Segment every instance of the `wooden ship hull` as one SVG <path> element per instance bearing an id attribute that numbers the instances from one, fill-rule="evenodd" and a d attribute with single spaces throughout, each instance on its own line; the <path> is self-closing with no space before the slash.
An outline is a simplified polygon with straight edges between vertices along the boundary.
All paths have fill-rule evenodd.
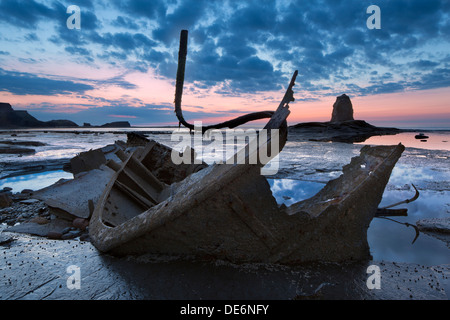
<path id="1" fill-rule="evenodd" d="M 235 159 L 244 159 L 243 164 L 175 165 L 170 159 L 171 149 L 153 141 L 129 155 L 122 152 L 117 153 L 123 164 L 108 163 L 116 172 L 97 204 L 90 221 L 89 229 L 91 241 L 99 250 L 120 255 L 137 255 L 150 253 L 189 256 L 212 259 L 220 259 L 236 262 L 300 263 L 310 261 L 343 261 L 367 259 L 370 254 L 367 239 L 367 229 L 376 212 L 392 170 L 404 149 L 402 145 L 395 146 L 363 147 L 360 156 L 352 159 L 351 163 L 343 168 L 343 175 L 331 181 L 315 196 L 287 207 L 278 205 L 273 196 L 266 178 L 260 174 L 260 169 L 281 151 L 287 139 L 287 118 L 289 114 L 289 103 L 294 100 L 292 89 L 298 72 L 296 71 L 277 110 L 250 114 L 213 126 L 217 129 L 224 127 L 233 128 L 248 121 L 271 117 L 265 128 L 268 132 L 267 137 L 254 148 L 247 145 L 226 163 L 237 163 Z M 187 30 L 182 30 L 181 35 L 175 99 L 175 112 L 180 123 L 193 130 L 193 125 L 186 122 L 182 116 L 181 103 L 187 47 Z M 273 153 L 272 131 L 279 140 L 278 148 Z M 262 153 L 267 156 L 270 149 L 270 158 L 258 156 Z M 256 159 L 256 164 L 251 164 L 250 159 Z M 209 129 L 203 126 L 202 131 Z"/>
<path id="2" fill-rule="evenodd" d="M 264 262 L 288 264 L 315 261 L 326 261 L 333 262 L 368 259 L 371 255 L 367 241 L 367 229 L 376 212 L 392 170 L 404 149 L 404 145 L 392 146 L 362 147 L 360 156 L 354 158 L 343 169 L 343 173 L 339 178 L 329 181 L 323 189 L 311 198 L 286 207 L 277 204 L 266 178 L 259 173 L 262 164 L 256 165 L 245 164 L 239 165 L 216 164 L 212 165 L 174 165 L 170 159 L 171 149 L 151 140 L 146 147 L 137 149 L 131 156 L 119 151 L 123 164 L 109 163 L 117 171 L 96 206 L 89 226 L 91 241 L 99 250 L 118 255 L 138 255 L 150 253 L 188 256 L 226 260 L 234 262 Z M 244 148 L 241 152 L 249 152 Z"/>

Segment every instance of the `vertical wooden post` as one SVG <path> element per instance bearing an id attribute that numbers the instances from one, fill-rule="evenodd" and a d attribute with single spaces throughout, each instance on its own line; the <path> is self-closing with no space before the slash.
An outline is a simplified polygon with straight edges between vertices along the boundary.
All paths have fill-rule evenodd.
<path id="1" fill-rule="evenodd" d="M 183 117 L 181 107 L 181 102 L 182 98 L 184 81 L 186 60 L 187 53 L 188 31 L 186 30 L 182 30 L 180 36 L 180 42 L 178 62 L 178 66 L 176 80 L 175 105 L 175 112 L 178 119 L 181 124 L 190 129 L 194 129 L 194 126 L 186 122 Z"/>

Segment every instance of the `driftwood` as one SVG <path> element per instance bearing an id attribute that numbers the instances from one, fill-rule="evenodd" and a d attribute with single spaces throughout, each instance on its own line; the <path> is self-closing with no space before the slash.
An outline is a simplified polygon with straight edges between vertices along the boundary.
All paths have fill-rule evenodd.
<path id="1" fill-rule="evenodd" d="M 176 77 L 175 104 L 175 112 L 180 125 L 182 125 L 191 130 L 195 128 L 193 124 L 187 122 L 183 117 L 181 105 L 183 90 L 185 72 L 186 58 L 187 54 L 188 32 L 187 30 L 181 30 L 180 41 L 177 75 Z M 272 117 L 274 113 L 273 111 L 261 111 L 247 114 L 221 123 L 202 127 L 202 133 L 210 129 L 235 128 L 248 122 Z M 292 94 L 291 94 L 285 98 L 293 99 L 285 102 L 294 101 Z M 288 89 L 289 94 L 292 90 L 292 86 L 291 85 Z M 292 85 L 298 72 L 296 72 L 295 76 L 291 82 Z"/>

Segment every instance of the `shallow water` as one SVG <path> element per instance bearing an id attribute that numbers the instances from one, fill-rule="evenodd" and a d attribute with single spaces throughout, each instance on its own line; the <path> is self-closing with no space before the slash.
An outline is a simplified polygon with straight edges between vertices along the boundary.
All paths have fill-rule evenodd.
<path id="1" fill-rule="evenodd" d="M 35 154 L 13 155 L 1 155 L 0 162 L 11 162 L 20 161 L 22 162 L 47 160 L 52 159 L 71 158 L 82 152 L 103 147 L 106 145 L 114 143 L 117 140 L 126 140 L 126 134 L 115 133 L 89 134 L 77 134 L 73 132 L 54 132 L 50 131 L 42 132 L 32 132 L 18 132 L 15 136 L 11 136 L 11 133 L 0 132 L 0 145 L 3 140 L 12 140 L 17 142 L 24 141 L 38 141 L 46 144 L 45 146 L 29 147 L 36 150 Z"/>
<path id="2" fill-rule="evenodd" d="M 0 180 L 0 190 L 6 187 L 12 188 L 12 192 L 15 193 L 20 192 L 25 189 L 38 190 L 46 187 L 51 185 L 55 183 L 61 179 L 73 179 L 73 174 L 69 173 L 62 170 L 53 171 L 26 175 L 12 177 Z"/>
<path id="3" fill-rule="evenodd" d="M 417 132 L 407 132 L 394 135 L 374 136 L 361 143 L 357 143 L 355 144 L 370 145 L 394 145 L 400 143 L 404 145 L 409 148 L 416 148 L 432 150 L 450 150 L 450 131 L 435 131 L 433 132 L 429 132 L 423 133 L 430 138 L 428 138 L 422 141 L 424 139 L 416 139 Z"/>
<path id="4" fill-rule="evenodd" d="M 422 233 L 416 241 L 412 244 L 415 234 L 415 229 L 384 219 L 374 218 L 368 230 L 368 241 L 373 259 L 378 260 L 404 262 L 421 264 L 429 266 L 443 264 L 450 264 L 450 251 L 442 241 Z M 439 193 L 428 191 L 421 191 L 419 199 L 409 204 L 399 206 L 399 208 L 408 208 L 408 217 L 394 217 L 395 220 L 412 224 L 421 219 L 432 218 L 441 218 L 449 215 L 445 208 L 449 209 L 448 205 L 450 192 L 446 191 Z M 314 195 L 324 187 L 324 183 L 286 179 L 268 179 L 273 195 L 279 204 L 284 204 L 288 206 L 296 202 L 307 199 Z M 380 203 L 381 207 L 411 198 L 414 194 L 414 190 L 386 190 Z"/>
<path id="5" fill-rule="evenodd" d="M 295 180 L 291 179 L 267 179 L 271 188 L 272 193 L 278 204 L 285 204 L 287 207 L 299 201 L 307 199 L 313 196 L 325 186 L 325 184 L 317 182 Z"/>
<path id="6" fill-rule="evenodd" d="M 413 182 L 419 189 L 422 195 L 415 202 L 399 207 L 408 208 L 408 217 L 399 217 L 394 220 L 415 224 L 417 220 L 435 217 L 448 217 L 450 213 L 450 166 L 448 165 L 450 132 L 424 132 L 430 137 L 426 143 L 413 138 L 416 133 L 404 133 L 393 136 L 372 137 L 362 144 L 331 143 L 298 141 L 291 137 L 280 155 L 279 172 L 273 176 L 268 176 L 274 197 L 281 203 L 288 205 L 312 196 L 320 190 L 328 180 L 336 178 L 341 174 L 342 166 L 350 162 L 351 158 L 357 155 L 363 144 L 395 144 L 402 143 L 407 147 L 394 169 L 384 194 L 380 207 L 410 198 L 415 192 L 409 187 Z M 450 263 L 450 251 L 443 242 L 422 233 L 415 243 L 411 244 L 415 234 L 414 229 L 388 220 L 374 219 L 368 230 L 368 239 L 374 259 L 380 260 L 417 263 L 427 265 Z M 9 140 L 40 141 L 48 144 L 43 147 L 36 147 L 36 154 L 22 157 L 0 155 L 0 164 L 6 162 L 30 162 L 49 159 L 71 158 L 80 152 L 102 147 L 117 140 L 126 140 L 126 132 L 138 130 L 123 129 L 111 133 L 104 129 L 90 134 L 74 133 L 72 129 L 65 131 L 33 131 L 17 133 L 17 137 L 11 137 L 11 133 L 0 132 L 0 140 Z M 32 174 L 0 180 L 0 189 L 6 186 L 12 187 L 14 192 L 19 192 L 24 189 L 36 190 L 52 184 L 62 178 L 72 178 L 71 174 L 61 170 L 36 174 Z M 149 138 L 173 147 L 177 142 L 171 141 L 171 134 L 162 134 L 174 128 L 141 128 L 142 132 L 155 131 L 148 134 Z M 209 154 L 204 154 L 203 158 L 208 164 L 214 158 Z"/>

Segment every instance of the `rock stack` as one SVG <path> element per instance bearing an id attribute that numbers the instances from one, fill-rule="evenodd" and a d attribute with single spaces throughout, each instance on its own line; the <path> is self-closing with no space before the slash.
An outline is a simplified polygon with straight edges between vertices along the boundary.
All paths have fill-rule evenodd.
<path id="1" fill-rule="evenodd" d="M 291 126 L 291 134 L 296 134 L 300 137 L 312 141 L 327 141 L 353 143 L 356 142 L 362 142 L 374 135 L 388 135 L 400 133 L 403 130 L 392 128 L 376 127 L 362 120 L 354 120 L 353 113 L 353 106 L 351 100 L 346 94 L 337 97 L 336 101 L 333 106 L 332 116 L 330 121 L 326 122 L 311 122 L 301 123 Z"/>
<path id="2" fill-rule="evenodd" d="M 350 98 L 345 94 L 342 95 L 337 97 L 336 101 L 333 106 L 332 117 L 330 122 L 334 123 L 335 122 L 340 122 L 345 121 L 354 120 L 353 113 L 353 107 Z"/>

